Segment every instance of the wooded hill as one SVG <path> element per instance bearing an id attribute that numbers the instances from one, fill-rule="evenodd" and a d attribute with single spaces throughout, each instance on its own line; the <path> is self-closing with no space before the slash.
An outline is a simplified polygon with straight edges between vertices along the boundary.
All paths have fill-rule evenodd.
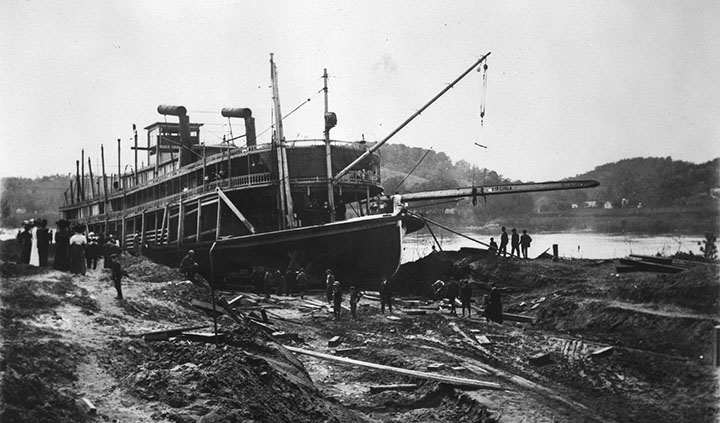
<path id="1" fill-rule="evenodd" d="M 486 220 L 501 216 L 546 213 L 568 210 L 576 203 L 581 209 L 584 201 L 596 201 L 599 205 L 609 201 L 615 208 L 635 208 L 640 204 L 646 209 L 679 207 L 717 211 L 719 201 L 711 196 L 711 189 L 720 187 L 720 157 L 699 165 L 667 158 L 632 158 L 599 166 L 589 172 L 567 179 L 594 179 L 600 182 L 600 187 L 583 190 L 488 197 L 486 201 L 479 197 L 477 207 L 472 207 L 470 200 L 425 206 L 420 209 L 429 214 L 442 214 L 448 209 L 457 209 L 460 216 Z M 397 144 L 387 144 L 381 148 L 383 185 L 386 193 L 401 193 L 515 182 L 531 182 L 509 179 L 490 169 L 477 168 L 462 160 L 455 163 L 444 153 Z M 62 197 L 70 182 L 71 175 L 55 175 L 39 178 L 3 178 L 0 193 L 1 224 L 5 227 L 16 227 L 26 218 L 43 217 L 52 223 L 59 218 L 58 208 L 62 203 Z"/>

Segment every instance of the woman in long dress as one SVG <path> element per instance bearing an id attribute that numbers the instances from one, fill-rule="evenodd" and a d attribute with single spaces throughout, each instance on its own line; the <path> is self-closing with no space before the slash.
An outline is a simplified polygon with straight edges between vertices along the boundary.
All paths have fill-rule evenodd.
<path id="1" fill-rule="evenodd" d="M 29 264 L 33 266 L 40 267 L 40 260 L 38 246 L 37 229 L 38 231 L 38 223 L 39 222 L 35 221 L 31 230 L 32 242 L 31 247 L 30 260 Z"/>
<path id="2" fill-rule="evenodd" d="M 84 228 L 78 226 L 75 230 L 75 234 L 70 238 L 69 245 L 70 267 L 70 271 L 75 274 L 79 274 L 86 275 L 86 266 L 85 249 L 87 244 L 87 240 L 84 234 Z"/>

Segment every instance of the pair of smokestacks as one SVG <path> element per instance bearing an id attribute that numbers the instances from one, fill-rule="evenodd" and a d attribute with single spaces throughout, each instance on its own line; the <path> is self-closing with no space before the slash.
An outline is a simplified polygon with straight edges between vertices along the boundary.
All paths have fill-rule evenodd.
<path id="1" fill-rule="evenodd" d="M 182 147 L 180 150 L 180 166 L 186 165 L 192 162 L 194 158 L 190 155 L 192 146 L 190 135 L 189 117 L 186 108 L 182 106 L 159 105 L 157 109 L 159 114 L 176 116 L 179 118 L 180 132 Z M 220 111 L 223 117 L 232 118 L 244 118 L 246 133 L 246 146 L 256 146 L 256 135 L 254 119 L 251 109 L 247 108 L 224 108 Z"/>

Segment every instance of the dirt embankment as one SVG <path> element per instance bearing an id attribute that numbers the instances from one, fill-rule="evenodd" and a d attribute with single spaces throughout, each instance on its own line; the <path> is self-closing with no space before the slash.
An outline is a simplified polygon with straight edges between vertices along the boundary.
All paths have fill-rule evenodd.
<path id="1" fill-rule="evenodd" d="M 117 300 L 108 274 L 101 269 L 90 270 L 85 277 L 2 262 L 2 362 L 2 408 L 0 420 L 10 422 L 157 421 L 161 422 L 290 421 L 361 421 L 353 413 L 320 396 L 300 362 L 265 334 L 250 327 L 241 327 L 226 317 L 220 319 L 220 328 L 227 332 L 226 342 L 218 346 L 175 338 L 168 341 L 146 342 L 135 335 L 153 330 L 212 323 L 208 316 L 191 306 L 193 299 L 209 299 L 208 290 L 182 280 L 175 271 L 137 258 L 123 257 L 129 276 L 124 282 L 125 300 Z M 97 415 L 90 414 L 81 401 L 85 397 L 98 409 Z"/>
<path id="2" fill-rule="evenodd" d="M 393 281 L 397 302 L 391 315 L 380 313 L 378 301 L 362 299 L 357 320 L 350 320 L 347 311 L 335 322 L 322 294 L 267 299 L 248 294 L 236 307 L 245 314 L 267 312 L 273 330 L 296 336 L 284 339 L 220 314 L 217 322 L 226 339 L 218 346 L 180 336 L 149 342 L 137 335 L 162 329 L 197 326 L 212 328 L 213 320 L 192 301 L 210 302 L 210 290 L 183 280 L 175 270 L 125 255 L 122 261 L 130 276 L 124 280 L 125 300 L 117 301 L 108 274 L 99 268 L 82 277 L 3 262 L 0 294 L 2 326 L 2 421 L 104 422 L 109 421 L 160 422 L 204 422 L 286 421 L 473 422 L 522 421 L 544 422 L 611 421 L 662 422 L 688 421 L 711 422 L 718 414 L 718 391 L 709 356 L 711 328 L 718 323 L 719 280 L 717 267 L 699 267 L 676 275 L 616 274 L 612 261 L 577 261 L 509 260 L 473 251 L 436 253 L 403 267 Z M 502 325 L 484 321 L 474 310 L 471 319 L 448 315 L 447 303 L 424 297 L 433 281 L 450 277 L 473 281 L 474 304 L 478 307 L 492 282 L 503 288 L 504 310 L 531 319 L 532 323 L 509 321 Z M 382 365 L 498 384 L 502 389 L 473 390 L 386 371 L 331 363 L 310 356 L 295 356 L 279 344 L 285 344 Z M 395 389 L 374 393 L 373 386 L 415 384 L 410 392 Z M 80 401 L 87 397 L 97 408 L 97 415 L 89 414 Z M 611 346 L 611 353 L 592 358 L 592 353 Z M 341 345 L 330 348 L 327 342 L 338 335 Z M 238 293 L 215 293 L 230 298 Z"/>

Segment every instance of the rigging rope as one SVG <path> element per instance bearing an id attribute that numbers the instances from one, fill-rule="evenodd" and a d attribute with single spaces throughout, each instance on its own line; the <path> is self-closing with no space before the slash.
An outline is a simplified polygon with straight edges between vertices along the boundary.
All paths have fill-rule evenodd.
<path id="1" fill-rule="evenodd" d="M 432 147 L 431 147 L 416 164 L 412 169 L 398 185 L 390 192 L 397 192 L 397 191 L 400 187 L 406 180 L 416 169 L 419 165 L 426 157 L 432 149 Z"/>

